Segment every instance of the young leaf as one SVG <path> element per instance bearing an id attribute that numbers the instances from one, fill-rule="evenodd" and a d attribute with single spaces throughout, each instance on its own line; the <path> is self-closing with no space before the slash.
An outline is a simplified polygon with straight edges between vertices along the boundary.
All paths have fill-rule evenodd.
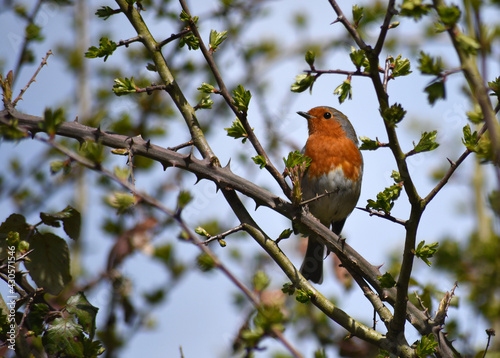
<path id="1" fill-rule="evenodd" d="M 216 30 L 211 30 L 210 34 L 209 49 L 210 52 L 214 52 L 218 49 L 220 45 L 227 37 L 227 31 L 220 32 L 214 31 Z"/>
<path id="2" fill-rule="evenodd" d="M 211 84 L 205 83 L 203 82 L 200 87 L 197 88 L 197 90 L 201 92 L 210 94 L 212 93 L 216 93 L 217 91 L 214 86 L 210 85 Z"/>
<path id="3" fill-rule="evenodd" d="M 99 48 L 98 48 L 94 46 L 90 47 L 86 53 L 85 52 L 85 57 L 90 58 L 104 57 L 104 62 L 106 61 L 109 56 L 113 54 L 113 53 L 116 49 L 118 47 L 116 43 L 110 40 L 106 37 L 102 37 L 99 41 Z"/>
<path id="4" fill-rule="evenodd" d="M 392 125 L 396 127 L 397 123 L 401 122 L 407 112 L 408 111 L 404 110 L 401 104 L 395 103 L 390 107 L 386 108 L 384 111 L 381 111 L 381 115 L 384 120 Z"/>
<path id="5" fill-rule="evenodd" d="M 436 351 L 437 346 L 438 348 L 438 342 L 435 341 L 434 333 L 433 335 L 432 333 L 426 336 L 422 336 L 422 339 L 417 343 L 416 352 L 416 356 L 419 357 L 427 357 L 433 355 Z"/>
<path id="6" fill-rule="evenodd" d="M 64 112 L 62 108 L 59 108 L 53 112 L 51 108 L 47 108 L 44 113 L 44 120 L 38 124 L 40 129 L 47 133 L 53 139 L 60 125 L 65 122 Z"/>
<path id="7" fill-rule="evenodd" d="M 51 233 L 37 233 L 30 238 L 30 246 L 33 251 L 27 256 L 31 259 L 25 262 L 26 268 L 30 271 L 30 275 L 38 287 L 43 287 L 45 291 L 54 295 L 58 295 L 62 290 L 71 280 L 70 269 L 69 265 L 70 261 L 68 245 L 65 240 Z"/>
<path id="8" fill-rule="evenodd" d="M 420 65 L 418 67 L 422 74 L 434 75 L 437 76 L 441 74 L 444 69 L 442 61 L 440 57 L 434 58 L 427 54 L 421 51 L 418 61 Z"/>
<path id="9" fill-rule="evenodd" d="M 47 354 L 51 356 L 59 356 L 84 357 L 84 348 L 83 343 L 84 339 L 82 327 L 73 320 L 73 317 L 58 317 L 51 322 L 42 338 L 42 342 Z"/>
<path id="10" fill-rule="evenodd" d="M 422 4 L 423 0 L 403 0 L 401 7 L 400 16 L 414 17 L 414 20 L 419 20 L 423 16 L 427 14 L 431 8 L 431 5 L 427 4 Z"/>
<path id="11" fill-rule="evenodd" d="M 290 237 L 293 232 L 293 230 L 291 229 L 287 229 L 283 230 L 280 234 L 278 238 L 278 240 L 286 239 Z"/>
<path id="12" fill-rule="evenodd" d="M 461 12 L 458 6 L 454 5 L 448 6 L 443 5 L 437 7 L 437 12 L 439 16 L 440 20 L 445 26 L 449 28 L 456 24 L 461 16 Z"/>
<path id="13" fill-rule="evenodd" d="M 371 140 L 370 138 L 362 136 L 363 137 L 359 137 L 362 143 L 360 147 L 358 148 L 361 150 L 375 150 L 379 148 L 380 147 L 380 143 L 376 140 Z"/>
<path id="14" fill-rule="evenodd" d="M 313 68 L 314 66 L 315 56 L 316 56 L 314 51 L 310 50 L 308 50 L 305 55 L 305 60 L 310 67 Z"/>
<path id="15" fill-rule="evenodd" d="M 312 160 L 308 157 L 296 150 L 296 151 L 291 152 L 289 153 L 287 158 L 283 158 L 284 162 L 286 168 L 290 169 L 298 165 L 301 165 L 305 163 L 305 167 L 307 168 L 310 164 Z"/>
<path id="16" fill-rule="evenodd" d="M 248 137 L 247 131 L 246 130 L 243 126 L 241 122 L 237 117 L 233 122 L 231 127 L 227 128 L 223 128 L 227 131 L 227 135 L 236 139 L 243 138 L 242 143 L 245 143 Z"/>
<path id="17" fill-rule="evenodd" d="M 201 271 L 206 272 L 211 271 L 214 267 L 215 269 L 215 262 L 212 257 L 205 253 L 203 253 L 197 256 L 197 264 Z"/>
<path id="18" fill-rule="evenodd" d="M 415 255 L 419 258 L 423 260 L 428 266 L 431 266 L 431 262 L 428 259 L 432 257 L 437 251 L 437 249 L 439 245 L 438 243 L 434 243 L 429 245 L 425 245 L 425 241 L 421 241 L 417 247 L 415 251 Z"/>
<path id="19" fill-rule="evenodd" d="M 377 277 L 377 279 L 380 283 L 382 288 L 391 288 L 396 286 L 396 282 L 392 275 L 388 272 L 387 271 L 384 275 L 380 276 Z"/>
<path id="20" fill-rule="evenodd" d="M 234 103 L 238 110 L 245 113 L 248 111 L 249 103 L 251 98 L 251 94 L 249 90 L 245 90 L 243 86 L 242 85 L 238 85 L 238 87 L 234 90 L 233 91 L 233 95 L 232 100 L 233 98 Z"/>
<path id="21" fill-rule="evenodd" d="M 477 51 L 481 48 L 481 46 L 477 41 L 477 40 L 460 32 L 456 35 L 456 39 L 458 43 L 458 46 L 468 54 L 472 55 L 476 55 Z"/>
<path id="22" fill-rule="evenodd" d="M 135 203 L 135 199 L 134 196 L 128 193 L 119 192 L 115 192 L 106 197 L 106 201 L 110 206 L 117 209 L 118 214 L 122 214 L 123 213 L 128 209 L 132 207 Z"/>
<path id="23" fill-rule="evenodd" d="M 402 188 L 402 183 L 398 182 L 398 183 L 386 188 L 381 192 L 377 194 L 377 200 L 368 199 L 368 202 L 366 206 L 367 209 L 373 209 L 378 211 L 382 211 L 386 214 L 390 214 L 395 202 L 399 198 Z M 393 173 L 392 177 L 395 178 L 394 173 Z"/>
<path id="24" fill-rule="evenodd" d="M 312 295 L 312 293 L 301 289 L 297 289 L 296 291 L 296 295 L 295 299 L 299 302 L 305 304 L 305 303 L 309 303 Z"/>
<path id="25" fill-rule="evenodd" d="M 262 155 L 258 155 L 256 156 L 251 158 L 254 162 L 255 164 L 259 165 L 260 169 L 264 169 L 267 164 L 266 160 L 265 159 Z"/>
<path id="26" fill-rule="evenodd" d="M 352 99 L 352 89 L 351 82 L 350 78 L 347 78 L 344 82 L 335 89 L 333 93 L 339 96 L 338 100 L 340 104 L 344 102 L 346 98 L 351 99 Z"/>
<path id="27" fill-rule="evenodd" d="M 292 92 L 296 92 L 298 93 L 303 92 L 309 88 L 312 89 L 312 85 L 314 84 L 316 77 L 312 76 L 309 74 L 300 74 L 295 77 L 295 81 L 291 86 L 291 90 Z"/>
<path id="28" fill-rule="evenodd" d="M 252 279 L 252 284 L 255 291 L 260 292 L 264 291 L 269 285 L 270 284 L 270 280 L 268 276 L 264 272 L 259 270 L 255 274 Z"/>
<path id="29" fill-rule="evenodd" d="M 445 99 L 446 97 L 446 93 L 443 79 L 437 79 L 439 80 L 432 81 L 424 90 L 428 95 L 428 100 L 431 105 L 432 105 L 439 99 Z"/>
<path id="30" fill-rule="evenodd" d="M 396 77 L 409 75 L 409 74 L 413 72 L 410 70 L 410 63 L 409 59 L 405 58 L 403 58 L 400 54 L 396 59 L 391 61 L 393 66 L 392 71 L 392 77 Z"/>
<path id="31" fill-rule="evenodd" d="M 353 4 L 352 11 L 353 19 L 355 27 L 358 27 L 359 23 L 361 19 L 364 15 L 364 8 L 359 6 L 355 4 L 354 6 Z"/>
<path id="32" fill-rule="evenodd" d="M 183 190 L 179 192 L 177 200 L 177 208 L 179 209 L 183 209 L 191 202 L 193 198 L 190 192 L 188 191 Z"/>
<path id="33" fill-rule="evenodd" d="M 358 72 L 362 66 L 363 66 L 367 59 L 365 53 L 365 51 L 361 49 L 357 50 L 353 47 L 351 47 L 350 59 L 355 66 Z"/>
<path id="34" fill-rule="evenodd" d="M 435 141 L 437 136 L 437 130 L 430 132 L 423 132 L 419 141 L 416 145 L 414 143 L 414 148 L 412 152 L 416 153 L 428 151 L 431 151 L 435 149 L 440 145 Z"/>
<path id="35" fill-rule="evenodd" d="M 478 135 L 477 131 L 472 132 L 469 124 L 467 124 L 467 125 L 463 127 L 463 131 L 464 137 L 462 140 L 463 144 L 467 147 L 466 148 L 473 152 L 476 151 L 476 148 L 478 140 Z"/>
<path id="36" fill-rule="evenodd" d="M 121 79 L 120 78 L 114 79 L 115 84 L 114 84 L 113 88 L 113 92 L 118 96 L 119 96 L 137 92 L 137 87 L 134 81 L 134 77 L 129 78 L 131 79 L 127 78 Z"/>
<path id="37" fill-rule="evenodd" d="M 195 110 L 202 109 L 211 109 L 214 102 L 211 98 L 210 95 L 203 96 L 194 108 Z"/>
<path id="38" fill-rule="evenodd" d="M 120 10 L 113 10 L 111 7 L 107 6 L 103 6 L 95 12 L 95 16 L 96 15 L 99 17 L 104 18 L 104 20 L 106 20 L 111 16 L 120 12 L 122 11 Z"/>

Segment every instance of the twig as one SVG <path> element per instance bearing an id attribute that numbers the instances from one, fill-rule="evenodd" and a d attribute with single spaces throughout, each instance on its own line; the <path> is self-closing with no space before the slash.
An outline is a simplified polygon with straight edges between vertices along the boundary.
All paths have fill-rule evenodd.
<path id="1" fill-rule="evenodd" d="M 192 146 L 194 144 L 193 140 L 191 140 L 189 141 L 173 147 L 169 147 L 166 149 L 176 152 L 180 149 L 190 146 Z"/>
<path id="2" fill-rule="evenodd" d="M 244 230 L 244 226 L 245 225 L 241 224 L 237 226 L 222 233 L 218 234 L 214 236 L 210 236 L 204 241 L 199 244 L 206 245 L 207 245 L 211 242 L 217 240 L 217 241 L 221 240 L 225 237 L 233 233 L 235 233 L 239 231 Z"/>
<path id="3" fill-rule="evenodd" d="M 370 74 L 366 72 L 362 72 L 359 70 L 355 71 L 339 70 L 341 69 L 333 70 L 323 70 L 312 69 L 308 70 L 304 70 L 305 73 L 310 74 L 315 74 L 319 75 L 318 78 L 320 75 L 327 74 L 338 74 L 352 76 L 357 76 L 370 77 Z"/>
<path id="4" fill-rule="evenodd" d="M 493 336 L 495 336 L 495 330 L 491 328 L 490 329 L 486 329 L 486 333 L 488 336 L 487 343 L 483 356 L 483 358 L 486 358 L 487 351 L 488 351 L 492 335 Z"/>
<path id="5" fill-rule="evenodd" d="M 162 90 L 167 90 L 169 86 L 167 85 L 157 85 L 153 84 L 150 86 L 148 86 L 144 88 L 136 88 L 136 93 L 142 93 L 146 92 L 148 95 L 152 94 L 153 91 Z"/>
<path id="6" fill-rule="evenodd" d="M 47 65 L 47 60 L 49 56 L 53 54 L 51 50 L 49 50 L 46 54 L 38 68 L 30 80 L 27 84 L 20 92 L 16 99 L 12 102 L 12 106 L 15 107 L 17 103 L 22 97 L 29 87 L 33 82 L 36 82 L 36 77 L 41 70 L 43 66 Z"/>
<path id="7" fill-rule="evenodd" d="M 396 218 L 392 216 L 389 214 L 378 211 L 361 207 L 355 207 L 358 209 L 366 212 L 370 214 L 370 216 L 377 216 L 388 220 L 392 222 L 397 223 L 406 227 L 407 221 L 402 219 Z"/>
<path id="8" fill-rule="evenodd" d="M 335 0 L 329 0 L 329 2 L 333 8 L 337 15 L 337 18 L 333 23 L 339 22 L 343 24 L 346 29 L 354 40 L 360 49 L 366 50 L 369 46 L 365 43 L 356 29 L 347 19 L 340 8 Z"/>
<path id="9" fill-rule="evenodd" d="M 381 31 L 374 49 L 375 54 L 379 55 L 380 54 L 384 44 L 387 33 L 390 27 L 390 23 L 393 16 L 397 14 L 397 10 L 395 8 L 395 0 L 390 0 L 388 3 L 387 9 L 384 20 L 383 24 L 381 27 Z"/>
<path id="10" fill-rule="evenodd" d="M 165 45 L 177 39 L 182 37 L 188 33 L 191 32 L 191 29 L 185 29 L 180 32 L 176 34 L 170 34 L 172 35 L 168 38 L 162 41 L 158 44 L 158 48 L 162 48 Z"/>
<path id="11" fill-rule="evenodd" d="M 137 36 L 126 40 L 120 40 L 117 44 L 117 46 L 123 46 L 128 47 L 129 45 L 130 44 L 134 42 L 142 42 L 142 38 L 141 36 Z M 120 10 L 119 12 L 121 12 Z"/>
<path id="12" fill-rule="evenodd" d="M 199 47 L 207 63 L 213 74 L 219 88 L 219 92 L 231 109 L 242 123 L 247 133 L 249 140 L 258 154 L 264 157 L 266 165 L 264 165 L 280 186 L 285 195 L 289 198 L 292 197 L 290 188 L 281 174 L 273 165 L 264 149 L 260 143 L 249 123 L 247 118 L 247 114 L 238 110 L 234 104 L 230 94 L 226 87 L 221 75 L 215 62 L 212 54 L 206 47 L 203 41 L 196 25 L 192 19 L 188 22 L 192 32 L 198 39 L 199 43 Z M 185 0 L 179 0 L 182 8 L 191 17 L 189 9 Z"/>

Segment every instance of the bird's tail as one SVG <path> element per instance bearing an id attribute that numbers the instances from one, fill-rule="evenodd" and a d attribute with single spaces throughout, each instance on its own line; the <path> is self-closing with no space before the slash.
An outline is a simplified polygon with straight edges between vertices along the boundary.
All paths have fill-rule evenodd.
<path id="1" fill-rule="evenodd" d="M 323 277 L 324 245 L 319 242 L 315 237 L 315 235 L 309 235 L 308 243 L 305 257 L 300 269 L 301 274 L 307 279 L 319 284 L 322 283 Z"/>

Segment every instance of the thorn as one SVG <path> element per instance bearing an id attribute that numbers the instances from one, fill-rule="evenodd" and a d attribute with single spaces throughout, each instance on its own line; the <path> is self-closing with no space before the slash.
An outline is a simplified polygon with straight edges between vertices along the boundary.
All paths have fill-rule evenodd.
<path id="1" fill-rule="evenodd" d="M 79 118 L 78 115 L 77 115 L 74 120 L 74 122 L 78 123 Z"/>
<path id="2" fill-rule="evenodd" d="M 231 168 L 230 167 L 231 161 L 231 157 L 228 162 L 224 168 L 225 169 L 226 169 L 230 170 Z"/>
<path id="3" fill-rule="evenodd" d="M 456 163 L 450 159 L 448 157 L 447 159 L 451 166 L 456 166 Z"/>
<path id="4" fill-rule="evenodd" d="M 185 157 L 186 164 L 192 163 L 193 161 L 194 156 L 193 149 L 192 147 L 191 150 L 189 154 Z"/>
<path id="5" fill-rule="evenodd" d="M 167 168 L 171 166 L 173 166 L 168 163 L 169 162 L 161 162 L 162 166 L 163 166 L 163 170 L 166 171 Z"/>
<path id="6" fill-rule="evenodd" d="M 203 178 L 196 174 L 196 180 L 195 185 L 199 183 Z"/>
<path id="7" fill-rule="evenodd" d="M 151 141 L 149 138 L 145 145 L 147 152 L 151 147 Z"/>
<path id="8" fill-rule="evenodd" d="M 330 25 L 334 24 L 338 22 L 342 21 L 343 17 L 344 16 L 341 16 L 337 17 L 337 19 L 333 21 Z"/>
<path id="9" fill-rule="evenodd" d="M 129 150 L 134 144 L 134 139 L 132 137 L 128 137 L 130 138 L 127 138 L 127 140 L 130 139 L 129 146 Z"/>
<path id="10" fill-rule="evenodd" d="M 94 132 L 94 134 L 96 141 L 97 142 L 102 133 L 101 131 L 100 124 Z"/>

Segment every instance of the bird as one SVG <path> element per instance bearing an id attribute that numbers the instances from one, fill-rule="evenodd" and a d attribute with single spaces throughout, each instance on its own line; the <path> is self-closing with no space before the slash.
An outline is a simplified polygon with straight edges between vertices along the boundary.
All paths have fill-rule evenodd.
<path id="1" fill-rule="evenodd" d="M 363 158 L 358 147 L 359 143 L 354 129 L 347 117 L 341 112 L 331 107 L 325 106 L 311 108 L 308 112 L 299 111 L 298 114 L 306 119 L 308 124 L 308 138 L 301 152 L 312 160 L 306 170 L 300 184 L 301 188 L 303 201 L 308 201 L 309 212 L 315 216 L 321 223 L 331 229 L 339 237 L 344 226 L 346 219 L 354 209 L 360 196 L 363 168 Z M 299 270 L 305 278 L 315 283 L 321 284 L 323 279 L 323 261 L 325 257 L 325 246 L 317 239 L 315 234 L 309 234 L 305 258 Z"/>

